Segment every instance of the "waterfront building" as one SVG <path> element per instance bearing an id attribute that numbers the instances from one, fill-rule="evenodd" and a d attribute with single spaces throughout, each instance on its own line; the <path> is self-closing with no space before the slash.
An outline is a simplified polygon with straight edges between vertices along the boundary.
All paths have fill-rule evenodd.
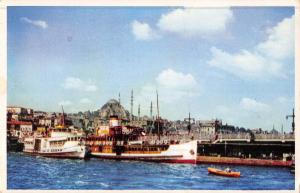
<path id="1" fill-rule="evenodd" d="M 28 114 L 28 110 L 26 108 L 15 106 L 8 106 L 7 108 L 7 112 L 14 114 L 21 115 L 23 115 Z"/>
<path id="2" fill-rule="evenodd" d="M 23 121 L 28 121 L 32 120 L 33 116 L 33 109 L 29 108 L 20 107 L 16 106 L 8 106 L 7 109 L 7 113 L 10 118 L 14 120 Z"/>
<path id="3" fill-rule="evenodd" d="M 52 118 L 46 117 L 44 118 L 39 119 L 38 125 L 39 124 L 41 126 L 48 126 L 49 127 L 54 126 L 54 120 L 50 119 Z"/>
<path id="4" fill-rule="evenodd" d="M 33 114 L 34 119 L 35 118 L 39 118 L 47 116 L 47 113 L 42 111 L 34 111 Z M 53 117 L 55 114 L 54 112 L 54 114 Z"/>
<path id="5" fill-rule="evenodd" d="M 20 139 L 31 134 L 33 130 L 33 126 L 31 122 L 18 121 L 12 120 L 11 121 L 7 121 L 7 132 L 9 136 L 18 137 Z"/>
<path id="6" fill-rule="evenodd" d="M 199 124 L 200 128 L 200 133 L 207 136 L 211 135 L 215 135 L 220 129 L 222 125 L 222 121 L 217 119 L 212 119 L 214 120 L 203 120 L 203 121 L 201 120 L 197 122 Z"/>

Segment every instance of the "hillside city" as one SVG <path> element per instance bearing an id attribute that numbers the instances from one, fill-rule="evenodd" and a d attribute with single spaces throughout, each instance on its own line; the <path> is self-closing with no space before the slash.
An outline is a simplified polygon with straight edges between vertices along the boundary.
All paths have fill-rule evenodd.
<path id="1" fill-rule="evenodd" d="M 283 131 L 279 131 L 274 128 L 270 131 L 265 130 L 261 128 L 247 128 L 225 124 L 221 119 L 201 120 L 189 117 L 182 120 L 177 120 L 173 121 L 161 118 L 146 116 L 134 116 L 127 110 L 115 99 L 111 99 L 98 110 L 96 111 L 90 111 L 64 114 L 65 118 L 65 124 L 76 129 L 81 129 L 88 133 L 94 133 L 96 129 L 104 125 L 108 125 L 109 116 L 116 115 L 122 120 L 122 124 L 130 125 L 143 128 L 148 133 L 158 133 L 157 128 L 158 122 L 160 127 L 160 133 L 165 134 L 174 133 L 179 134 L 196 133 L 201 136 L 205 136 L 209 138 L 214 138 L 216 134 L 220 133 L 227 134 L 246 134 L 250 135 L 257 134 L 270 134 L 274 135 L 285 134 Z M 8 135 L 15 136 L 21 138 L 32 132 L 37 130 L 42 131 L 48 128 L 52 128 L 60 124 L 61 117 L 64 113 L 60 112 L 45 112 L 29 108 L 12 106 L 7 106 L 7 131 Z"/>

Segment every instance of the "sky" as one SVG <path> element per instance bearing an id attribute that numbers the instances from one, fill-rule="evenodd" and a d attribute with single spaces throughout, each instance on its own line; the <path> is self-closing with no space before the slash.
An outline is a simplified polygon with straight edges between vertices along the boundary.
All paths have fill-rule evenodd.
<path id="1" fill-rule="evenodd" d="M 291 131 L 291 120 L 286 120 L 285 116 L 291 113 L 294 106 L 295 69 L 294 60 L 294 7 L 254 7 L 202 8 L 163 7 L 8 7 L 8 65 L 8 105 L 22 106 L 44 111 L 59 112 L 62 104 L 67 113 L 98 109 L 110 99 L 121 97 L 121 104 L 130 111 L 130 97 L 132 88 L 134 93 L 134 114 L 137 115 L 138 104 L 141 104 L 141 115 L 150 115 L 150 103 L 153 102 L 154 114 L 156 114 L 156 89 L 159 95 L 159 108 L 161 117 L 173 120 L 183 120 L 189 113 L 198 120 L 222 119 L 223 123 L 248 128 L 262 128 L 270 131 L 273 127 L 280 131 L 282 127 L 287 132 Z"/>

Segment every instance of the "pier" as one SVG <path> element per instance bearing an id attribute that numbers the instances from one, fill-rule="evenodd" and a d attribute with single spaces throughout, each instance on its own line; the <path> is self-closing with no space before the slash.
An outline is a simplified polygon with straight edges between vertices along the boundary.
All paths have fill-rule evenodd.
<path id="1" fill-rule="evenodd" d="M 205 156 L 198 156 L 197 159 L 197 164 L 219 164 L 238 165 L 258 166 L 286 167 L 290 167 L 292 165 L 292 161 L 275 160 L 261 159 L 245 158 L 225 157 Z"/>

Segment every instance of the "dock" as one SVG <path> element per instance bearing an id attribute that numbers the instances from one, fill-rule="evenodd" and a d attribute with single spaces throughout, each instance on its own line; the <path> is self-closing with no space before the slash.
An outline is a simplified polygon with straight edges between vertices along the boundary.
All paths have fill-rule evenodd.
<path id="1" fill-rule="evenodd" d="M 259 159 L 245 158 L 225 157 L 204 156 L 203 156 L 197 156 L 197 164 L 219 164 L 238 165 L 258 166 L 286 167 L 291 167 L 292 165 L 292 161 L 275 160 L 265 159 Z"/>

